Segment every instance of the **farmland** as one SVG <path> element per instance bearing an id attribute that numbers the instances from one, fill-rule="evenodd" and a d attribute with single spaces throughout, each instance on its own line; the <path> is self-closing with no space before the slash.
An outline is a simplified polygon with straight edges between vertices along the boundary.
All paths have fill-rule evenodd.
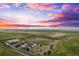
<path id="1" fill-rule="evenodd" d="M 42 55 L 49 56 L 47 55 L 52 56 L 73 56 L 71 55 L 75 56 L 79 55 L 79 32 L 77 31 L 66 31 L 60 30 L 62 31 L 56 30 L 0 30 L 0 56 L 20 56 L 27 55 L 31 55 L 35 56 L 33 55 L 38 56 L 36 55 L 44 56 Z M 29 51 L 23 50 L 19 45 L 19 48 L 14 47 L 18 45 L 18 44 L 22 44 L 23 43 L 24 45 L 24 41 L 26 43 L 27 41 L 28 45 L 32 42 L 35 44 L 36 44 L 36 46 L 32 48 L 29 48 L 32 50 L 28 52 Z M 21 40 L 20 41 L 12 45 L 11 44 L 8 48 L 4 43 L 5 43 L 10 40 L 15 39 L 13 38 L 19 39 L 17 40 Z"/>

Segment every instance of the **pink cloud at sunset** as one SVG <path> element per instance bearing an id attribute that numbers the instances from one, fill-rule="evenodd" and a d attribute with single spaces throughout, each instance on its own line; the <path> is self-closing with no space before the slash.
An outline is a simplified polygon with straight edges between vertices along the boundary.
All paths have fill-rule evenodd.
<path id="1" fill-rule="evenodd" d="M 72 8 L 69 4 L 63 4 L 63 7 L 62 5 L 61 10 L 68 10 Z"/>
<path id="2" fill-rule="evenodd" d="M 75 7 L 74 10 L 75 12 L 79 12 L 79 6 L 77 7 Z"/>
<path id="3" fill-rule="evenodd" d="M 43 3 L 45 4 L 41 3 L 28 3 L 28 7 L 29 7 L 34 10 L 53 10 L 55 8 L 49 3 Z"/>
<path id="4" fill-rule="evenodd" d="M 61 24 L 60 22 L 55 22 L 43 21 L 38 21 L 40 22 L 35 22 L 36 26 L 37 25 L 49 26 L 49 27 L 52 26 L 57 26 Z"/>

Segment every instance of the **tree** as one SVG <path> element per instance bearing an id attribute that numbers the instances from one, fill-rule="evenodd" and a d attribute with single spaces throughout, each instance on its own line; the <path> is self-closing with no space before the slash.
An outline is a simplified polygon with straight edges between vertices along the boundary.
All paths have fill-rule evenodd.
<path id="1" fill-rule="evenodd" d="M 47 55 L 50 55 L 51 53 L 50 49 L 47 53 Z"/>
<path id="2" fill-rule="evenodd" d="M 46 52 L 44 52 L 44 55 L 46 55 Z"/>
<path id="3" fill-rule="evenodd" d="M 30 51 L 30 49 L 28 48 L 25 50 Z"/>

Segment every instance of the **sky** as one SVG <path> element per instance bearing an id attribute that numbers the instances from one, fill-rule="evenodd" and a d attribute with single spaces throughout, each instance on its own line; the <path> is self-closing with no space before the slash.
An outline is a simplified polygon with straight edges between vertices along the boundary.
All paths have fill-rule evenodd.
<path id="1" fill-rule="evenodd" d="M 24 29 L 31 28 L 46 28 L 44 27 L 51 28 L 79 28 L 79 3 L 0 3 L 0 29 L 5 28 L 16 28 L 14 29 L 22 28 L 26 28 Z"/>

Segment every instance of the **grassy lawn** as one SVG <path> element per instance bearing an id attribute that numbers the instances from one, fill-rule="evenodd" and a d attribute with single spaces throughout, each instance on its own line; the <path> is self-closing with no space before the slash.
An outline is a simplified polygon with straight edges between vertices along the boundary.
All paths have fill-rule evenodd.
<path id="1" fill-rule="evenodd" d="M 63 56 L 65 55 L 66 57 L 67 55 L 69 56 L 69 55 L 72 56 L 73 55 L 73 56 L 78 56 L 79 55 L 79 36 L 72 36 L 72 35 L 71 36 L 68 36 L 68 38 L 63 38 L 63 40 L 60 40 L 57 46 L 56 46 L 56 48 L 54 49 L 54 53 L 53 53 L 54 55 L 60 55 L 61 56 L 63 55 Z M 69 37 L 70 37 L 70 38 Z M 69 39 L 68 38 L 69 38 Z"/>
<path id="2" fill-rule="evenodd" d="M 22 55 L 14 51 L 13 49 L 5 47 L 6 46 L 1 46 L 0 44 L 0 56 L 22 56 Z"/>

